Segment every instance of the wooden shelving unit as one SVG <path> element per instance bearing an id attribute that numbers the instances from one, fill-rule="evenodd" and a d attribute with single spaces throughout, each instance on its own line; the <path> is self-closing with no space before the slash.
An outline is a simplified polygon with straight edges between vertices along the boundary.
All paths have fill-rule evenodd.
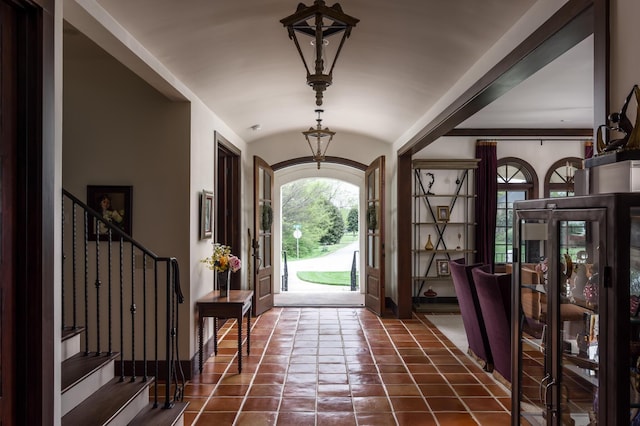
<path id="1" fill-rule="evenodd" d="M 457 303 L 448 268 L 448 260 L 464 257 L 468 263 L 473 261 L 475 251 L 473 242 L 475 225 L 474 218 L 475 199 L 475 175 L 479 159 L 417 159 L 412 161 L 413 175 L 413 242 L 412 247 L 413 265 L 412 276 L 414 308 L 420 310 L 421 305 L 437 303 Z M 433 248 L 424 248 L 430 238 Z"/>

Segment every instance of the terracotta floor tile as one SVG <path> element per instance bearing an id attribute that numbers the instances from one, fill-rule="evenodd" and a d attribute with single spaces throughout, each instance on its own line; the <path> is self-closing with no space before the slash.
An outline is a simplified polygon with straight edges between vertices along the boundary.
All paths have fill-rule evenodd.
<path id="1" fill-rule="evenodd" d="M 486 387 L 482 385 L 453 385 L 454 390 L 460 397 L 467 396 L 490 396 L 490 394 Z"/>
<path id="2" fill-rule="evenodd" d="M 456 394 L 453 389 L 449 385 L 445 384 L 422 384 L 418 386 L 420 390 L 425 397 L 432 397 L 430 396 L 436 397 L 455 396 Z"/>
<path id="3" fill-rule="evenodd" d="M 325 412 L 317 412 L 317 426 L 356 426 L 356 421 L 354 413 L 340 412 L 335 413 Z"/>
<path id="4" fill-rule="evenodd" d="M 353 413 L 353 403 L 351 397 L 318 397 L 317 402 L 317 408 L 318 412 L 343 412 L 345 411 Z"/>
<path id="5" fill-rule="evenodd" d="M 445 384 L 447 383 L 444 377 L 440 374 L 412 374 L 413 378 L 417 384 Z"/>
<path id="6" fill-rule="evenodd" d="M 420 390 L 418 386 L 414 385 L 392 384 L 385 384 L 386 389 L 389 396 L 421 396 Z"/>
<path id="7" fill-rule="evenodd" d="M 275 425 L 277 417 L 277 412 L 246 412 L 244 411 L 239 413 L 236 424 L 241 425 L 262 426 L 266 426 Z M 218 424 L 216 423 L 210 423 L 213 424 Z"/>
<path id="8" fill-rule="evenodd" d="M 462 400 L 469 408 L 473 412 L 483 412 L 492 411 L 497 412 L 504 411 L 504 407 L 500 403 L 499 401 L 493 398 L 462 398 Z"/>
<path id="9" fill-rule="evenodd" d="M 279 407 L 280 401 L 280 397 L 247 397 L 242 407 L 242 411 L 252 411 L 273 412 L 277 412 Z"/>
<path id="10" fill-rule="evenodd" d="M 318 396 L 328 396 L 347 397 L 351 395 L 351 390 L 349 384 L 324 384 L 320 383 L 317 390 Z"/>
<path id="11" fill-rule="evenodd" d="M 324 374 L 322 373 L 318 375 L 318 383 L 323 384 L 349 384 L 348 374 Z"/>
<path id="12" fill-rule="evenodd" d="M 201 425 L 232 425 L 238 413 L 232 412 L 203 412 L 194 424 Z"/>
<path id="13" fill-rule="evenodd" d="M 474 385 L 481 383 L 476 379 L 475 375 L 468 374 L 462 373 L 445 373 L 444 376 L 446 381 L 451 384 L 465 384 Z"/>
<path id="14" fill-rule="evenodd" d="M 316 397 L 316 386 L 303 385 L 299 384 L 285 384 L 283 391 L 283 397 Z"/>
<path id="15" fill-rule="evenodd" d="M 254 380 L 253 384 L 283 384 L 285 380 L 286 376 L 284 373 L 278 374 L 267 373 L 265 374 L 256 374 Z"/>
<path id="16" fill-rule="evenodd" d="M 441 413 L 434 413 L 435 416 L 440 424 L 445 425 L 468 426 L 477 426 L 477 423 L 472 416 L 468 413 L 449 413 L 443 412 Z M 492 425 L 496 425 L 494 422 Z"/>
<path id="17" fill-rule="evenodd" d="M 276 396 L 280 396 L 282 394 L 283 386 L 282 384 L 267 385 L 255 384 L 251 386 L 248 396 L 253 397 Z"/>
<path id="18" fill-rule="evenodd" d="M 368 413 L 391 412 L 392 410 L 389 401 L 386 397 L 353 397 L 353 406 L 357 414 L 358 413 Z"/>
<path id="19" fill-rule="evenodd" d="M 316 422 L 316 415 L 315 411 L 311 412 L 284 412 L 280 411 L 277 418 L 277 425 L 280 426 L 315 426 Z"/>
<path id="20" fill-rule="evenodd" d="M 382 382 L 378 374 L 349 374 L 349 383 L 354 384 L 381 384 Z"/>
<path id="21" fill-rule="evenodd" d="M 347 373 L 347 369 L 345 364 L 339 364 L 335 363 L 337 364 L 319 364 L 318 367 L 318 373 L 321 374 L 345 374 Z"/>
<path id="22" fill-rule="evenodd" d="M 474 415 L 481 426 L 509 426 L 511 421 L 511 417 L 509 413 L 474 413 Z"/>
<path id="23" fill-rule="evenodd" d="M 379 384 L 352 384 L 350 387 L 352 396 L 356 397 L 365 396 L 386 396 L 385 389 L 383 385 Z"/>
<path id="24" fill-rule="evenodd" d="M 413 384 L 414 381 L 411 375 L 398 373 L 381 373 L 381 377 L 384 384 Z"/>
<path id="25" fill-rule="evenodd" d="M 427 399 L 427 401 L 430 407 L 433 412 L 441 412 L 445 411 L 458 412 L 463 412 L 467 410 L 460 399 L 456 397 L 431 397 Z"/>
<path id="26" fill-rule="evenodd" d="M 316 398 L 287 397 L 282 399 L 280 407 L 280 412 L 316 412 Z"/>
<path id="27" fill-rule="evenodd" d="M 231 411 L 236 412 L 239 410 L 244 399 L 243 397 L 212 397 L 206 404 L 203 411 L 206 412 Z"/>
<path id="28" fill-rule="evenodd" d="M 392 406 L 395 411 L 412 411 L 425 412 L 429 411 L 427 406 L 425 402 L 422 398 L 418 397 L 395 397 L 390 397 Z"/>
<path id="29" fill-rule="evenodd" d="M 436 426 L 437 424 L 435 419 L 431 413 L 426 412 L 422 413 L 414 412 L 396 412 L 395 415 L 399 426 Z M 458 426 L 455 424 L 448 425 L 442 422 L 441 425 L 452 426 Z"/>
<path id="30" fill-rule="evenodd" d="M 247 392 L 249 388 L 249 385 L 219 385 L 212 394 L 215 396 L 244 396 Z"/>
<path id="31" fill-rule="evenodd" d="M 356 417 L 358 426 L 396 426 L 396 421 L 394 415 L 391 413 L 377 413 L 373 414 L 367 413 L 356 413 Z"/>

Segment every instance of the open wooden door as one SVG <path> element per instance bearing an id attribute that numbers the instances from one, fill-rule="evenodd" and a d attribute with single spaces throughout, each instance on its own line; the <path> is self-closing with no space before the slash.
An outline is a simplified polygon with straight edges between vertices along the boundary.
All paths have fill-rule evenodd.
<path id="1" fill-rule="evenodd" d="M 384 205 L 385 169 L 385 157 L 381 156 L 374 160 L 366 170 L 365 179 L 366 203 L 366 224 L 367 228 L 365 250 L 366 261 L 365 276 L 365 306 L 378 315 L 383 315 L 385 303 L 384 232 Z"/>
<path id="2" fill-rule="evenodd" d="M 254 239 L 252 243 L 254 251 L 254 271 L 253 280 L 254 284 L 253 315 L 259 315 L 273 307 L 274 302 L 273 290 L 274 286 L 273 281 L 273 174 L 272 168 L 261 158 L 254 155 Z"/>

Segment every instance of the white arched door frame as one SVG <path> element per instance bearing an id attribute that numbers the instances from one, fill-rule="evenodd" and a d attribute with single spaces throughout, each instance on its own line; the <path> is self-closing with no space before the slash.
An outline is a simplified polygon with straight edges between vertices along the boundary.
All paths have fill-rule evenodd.
<path id="1" fill-rule="evenodd" d="M 365 171 L 346 165 L 324 162 L 318 170 L 316 163 L 299 164 L 274 171 L 274 212 L 281 212 L 281 186 L 303 178 L 323 178 L 339 180 L 355 185 L 359 188 L 359 252 L 364 254 L 365 242 L 363 236 L 366 231 L 362 210 L 365 203 Z M 279 259 L 282 251 L 282 227 L 281 214 L 274 214 L 274 256 Z M 274 261 L 274 293 L 281 293 L 282 261 Z M 361 272 L 359 276 L 359 287 L 361 293 L 364 289 L 363 282 L 364 276 Z M 360 255 L 358 269 L 364 271 L 364 256 Z"/>

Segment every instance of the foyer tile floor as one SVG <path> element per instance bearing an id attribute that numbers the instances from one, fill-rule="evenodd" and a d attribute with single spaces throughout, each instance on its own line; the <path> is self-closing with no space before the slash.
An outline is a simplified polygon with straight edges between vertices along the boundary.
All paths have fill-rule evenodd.
<path id="1" fill-rule="evenodd" d="M 243 345 L 243 372 L 238 375 L 236 321 L 228 321 L 222 329 L 218 355 L 207 360 L 202 373 L 186 384 L 185 400 L 190 402 L 185 415 L 185 425 L 294 425 L 298 426 L 349 425 L 457 425 L 508 425 L 510 421 L 510 393 L 452 343 L 422 315 L 409 320 L 380 318 L 362 308 L 275 308 L 253 320 L 251 337 L 251 353 L 248 357 Z"/>

